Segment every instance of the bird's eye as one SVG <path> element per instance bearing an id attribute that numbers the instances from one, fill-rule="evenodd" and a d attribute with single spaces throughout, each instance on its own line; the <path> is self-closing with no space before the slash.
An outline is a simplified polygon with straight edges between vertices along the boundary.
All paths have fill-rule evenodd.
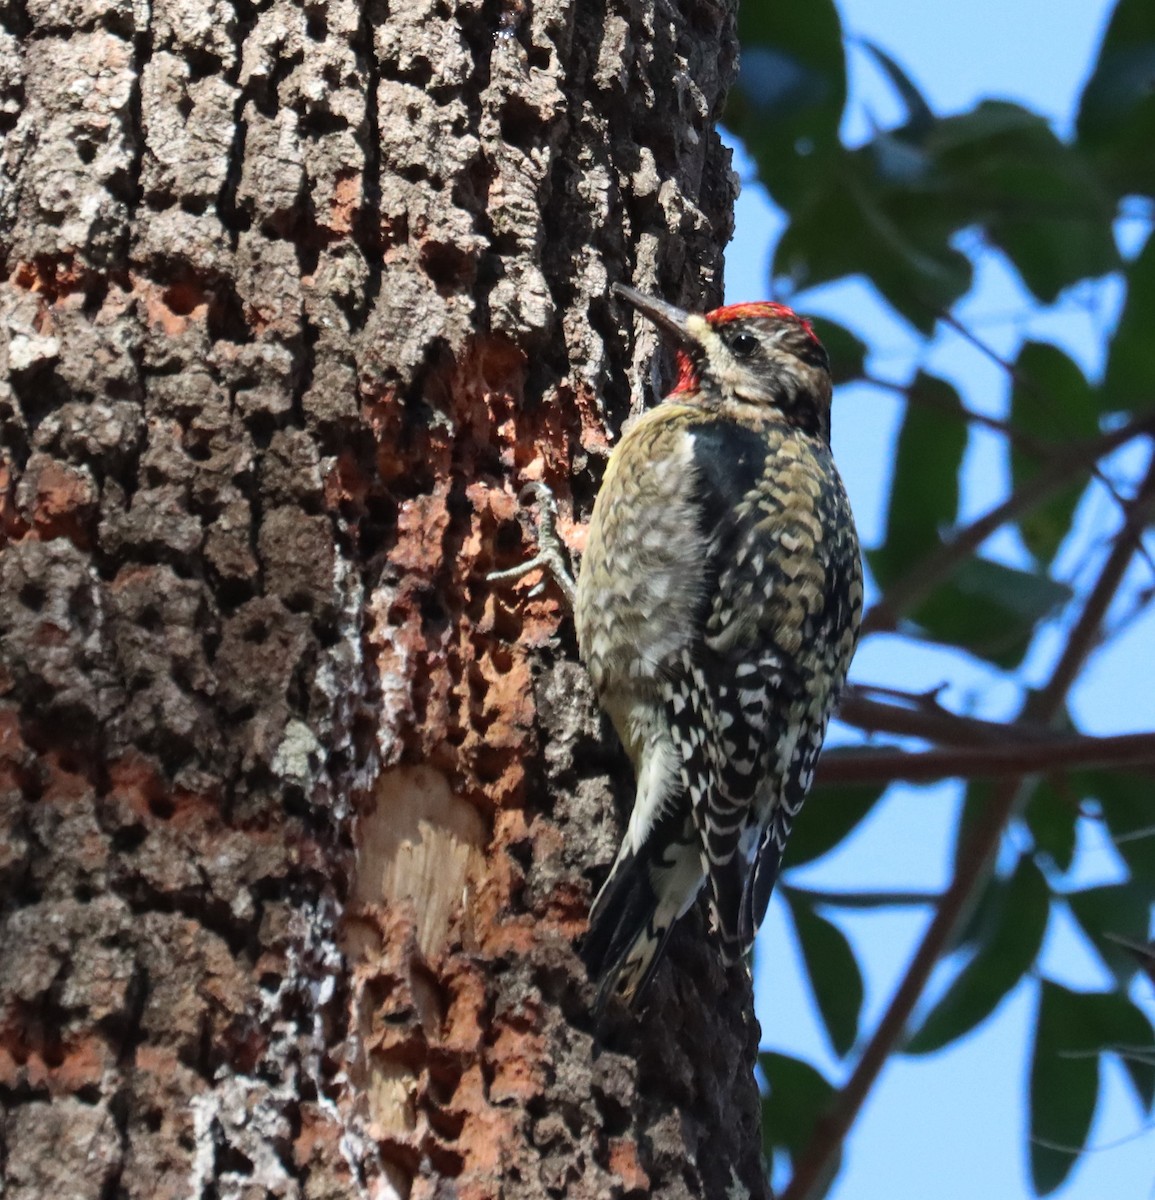
<path id="1" fill-rule="evenodd" d="M 747 332 L 740 332 L 733 336 L 729 343 L 730 350 L 736 357 L 747 358 L 754 354 L 759 347 L 759 339 L 754 335 Z"/>

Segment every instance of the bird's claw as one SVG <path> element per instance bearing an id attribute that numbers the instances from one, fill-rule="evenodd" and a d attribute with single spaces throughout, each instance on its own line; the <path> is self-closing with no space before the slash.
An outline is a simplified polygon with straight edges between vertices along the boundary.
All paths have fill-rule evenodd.
<path id="1" fill-rule="evenodd" d="M 535 570 L 541 569 L 545 576 L 553 576 L 571 609 L 574 603 L 576 587 L 563 546 L 556 529 L 558 515 L 556 501 L 552 490 L 543 482 L 533 481 L 519 491 L 519 501 L 525 505 L 535 501 L 538 510 L 537 531 L 538 553 L 530 559 L 514 567 L 489 573 L 486 578 L 492 582 L 514 581 Z M 529 596 L 533 598 L 541 594 L 545 586 L 545 577 L 530 590 Z"/>

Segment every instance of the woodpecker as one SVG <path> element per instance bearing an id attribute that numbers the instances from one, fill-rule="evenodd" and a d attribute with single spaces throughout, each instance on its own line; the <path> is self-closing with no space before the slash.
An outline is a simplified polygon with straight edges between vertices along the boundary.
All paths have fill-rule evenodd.
<path id="1" fill-rule="evenodd" d="M 593 905 L 581 954 L 598 985 L 598 1011 L 615 995 L 633 1006 L 653 976 L 674 926 L 707 883 L 712 922 L 728 962 L 745 954 L 764 915 L 792 824 L 809 790 L 828 722 L 855 651 L 863 598 L 860 552 L 850 506 L 830 450 L 831 379 L 827 355 L 810 325 L 785 306 L 767 302 L 730 305 L 701 316 L 616 284 L 613 292 L 676 339 L 678 376 L 671 393 L 630 427 L 612 454 L 595 503 L 573 602 L 581 658 L 636 771 L 636 796 L 617 858 Z M 533 561 L 561 573 L 557 552 L 551 547 Z"/>

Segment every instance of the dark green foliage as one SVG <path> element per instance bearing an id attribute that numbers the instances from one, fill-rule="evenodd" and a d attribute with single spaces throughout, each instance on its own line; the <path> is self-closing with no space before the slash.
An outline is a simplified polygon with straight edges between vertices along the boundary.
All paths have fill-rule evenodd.
<path id="1" fill-rule="evenodd" d="M 762 1051 L 757 1058 L 766 1086 L 762 1107 L 763 1150 L 768 1162 L 772 1164 L 774 1152 L 781 1148 L 794 1159 L 808 1144 L 817 1121 L 827 1106 L 833 1094 L 833 1087 L 815 1068 L 800 1060 L 774 1052 Z"/>
<path id="2" fill-rule="evenodd" d="M 968 113 L 937 119 L 897 64 L 874 46 L 869 48 L 894 83 L 908 114 L 904 124 L 855 149 L 843 148 L 836 137 L 845 95 L 845 66 L 836 13 L 829 3 L 801 6 L 748 5 L 742 10 L 743 70 L 725 117 L 761 166 L 763 182 L 791 219 L 775 253 L 774 274 L 800 289 L 855 273 L 865 275 L 897 310 L 924 334 L 971 287 L 971 263 L 951 242 L 960 231 L 976 227 L 1013 262 L 1026 285 L 1040 301 L 1052 302 L 1066 285 L 1114 270 L 1120 264 L 1112 233 L 1113 196 L 1085 154 L 1057 139 L 1044 118 L 1009 102 L 985 101 Z"/>
<path id="3" fill-rule="evenodd" d="M 1076 844 L 1076 822 L 1078 815 L 1078 795 L 1067 785 L 1043 779 L 1034 789 L 1025 812 L 1025 820 L 1037 851 L 1059 871 L 1068 871 L 1073 861 Z"/>
<path id="4" fill-rule="evenodd" d="M 836 387 L 862 378 L 865 372 L 866 344 L 843 325 L 823 317 L 814 317 L 812 323 L 830 358 L 832 376 Z"/>
<path id="5" fill-rule="evenodd" d="M 1041 986 L 1030 1080 L 1031 1142 L 1031 1174 L 1036 1191 L 1043 1195 L 1055 1189 L 1066 1177 L 1086 1139 L 1094 1113 L 1099 1085 L 1099 1067 L 1093 1033 L 1086 1026 L 1077 994 L 1048 981 Z"/>
<path id="6" fill-rule="evenodd" d="M 1124 883 L 1090 888 L 1069 894 L 1067 900 L 1072 913 L 1108 968 L 1118 979 L 1121 985 L 1126 985 L 1136 973 L 1140 964 L 1129 948 L 1146 944 L 1150 924 L 1151 902 L 1150 889 L 1133 880 Z"/>
<path id="7" fill-rule="evenodd" d="M 920 372 L 909 386 L 907 411 L 899 438 L 892 479 L 885 543 L 868 556 L 877 583 L 884 589 L 916 568 L 928 553 L 941 544 L 943 534 L 955 526 L 959 497 L 958 477 L 967 443 L 967 429 L 958 392 L 946 381 Z"/>
<path id="8" fill-rule="evenodd" d="M 1125 411 L 1150 407 L 1155 389 L 1155 364 L 1151 352 L 1151 332 L 1155 318 L 1155 239 L 1151 239 L 1127 270 L 1127 298 L 1117 331 L 1110 344 L 1105 382 L 1098 407 L 1103 411 Z"/>
<path id="9" fill-rule="evenodd" d="M 1012 483 L 1018 489 L 1037 475 L 1047 453 L 1072 442 L 1089 441 L 1099 432 L 1097 395 L 1076 363 L 1059 348 L 1045 343 L 1027 342 L 1022 348 L 1014 366 L 1014 381 L 1011 400 L 1011 426 L 1022 435 L 1035 441 L 1037 447 L 1025 448 L 1021 442 L 1011 446 Z M 1071 526 L 1084 481 L 1078 480 L 1062 493 L 1024 515 L 1019 522 L 1019 531 L 1027 547 L 1041 565 L 1050 564 Z"/>
<path id="10" fill-rule="evenodd" d="M 1045 119 L 1013 104 L 987 100 L 970 113 L 941 120 L 928 134 L 925 146 L 938 174 L 944 208 L 953 209 L 956 229 L 978 224 L 1015 265 L 1026 285 L 1040 301 L 1051 303 L 1063 288 L 1084 278 L 1102 275 L 1118 267 L 1119 261 L 1110 225 L 1114 213 L 1109 196 L 1082 155 L 1057 139 Z"/>
<path id="11" fill-rule="evenodd" d="M 838 138 L 846 96 L 846 63 L 839 16 L 829 0 L 807 5 L 743 4 L 738 17 L 744 64 L 725 119 L 758 163 L 760 178 L 788 218 L 772 263 L 777 291 L 791 291 L 853 276 L 862 277 L 927 340 L 972 287 L 973 265 L 963 246 L 996 247 L 1038 303 L 1049 304 L 1074 285 L 1117 271 L 1127 290 L 1120 320 L 1107 344 L 1103 378 L 1090 377 L 1062 348 L 1028 340 L 1005 367 L 1009 402 L 1000 422 L 984 421 L 1003 441 L 1012 508 L 1001 527 L 1017 533 L 1017 559 L 985 541 L 993 526 L 971 539 L 960 513 L 960 480 L 975 421 L 953 384 L 924 370 L 896 386 L 908 399 L 890 474 L 885 538 L 867 556 L 884 603 L 879 628 L 964 651 L 986 666 L 991 677 L 1014 682 L 1029 713 L 1038 701 L 1018 672 L 1029 650 L 1052 645 L 1074 625 L 1108 544 L 1121 526 L 1119 505 L 1086 502 L 1098 464 L 1089 451 L 1108 431 L 1155 409 L 1155 237 L 1127 264 L 1117 251 L 1113 225 L 1122 212 L 1155 202 L 1155 6 L 1147 0 L 1120 0 L 1081 99 L 1075 137 L 1064 142 L 1043 117 L 1016 104 L 991 99 L 951 116 L 936 115 L 904 69 L 881 46 L 860 44 L 893 88 L 904 114 L 897 128 L 876 131 L 863 146 L 845 147 Z M 1017 986 L 1035 989 L 1039 1010 L 1030 1073 L 1030 1176 L 1040 1196 L 1062 1185 L 1077 1160 L 1095 1115 L 1103 1054 L 1119 1057 L 1145 1114 L 1155 1094 L 1155 1038 L 1138 1001 L 1149 1004 L 1151 917 L 1155 894 L 1155 780 L 1150 774 L 1066 769 L 1025 779 L 1012 815 L 1006 846 L 954 933 L 955 972 L 934 1003 L 924 1006 L 902 1048 L 909 1055 L 931 1054 L 975 1030 Z M 859 1028 L 864 985 L 853 945 L 822 912 L 823 897 L 794 885 L 790 871 L 842 845 L 885 795 L 874 785 L 822 788 L 820 784 L 788 846 L 783 887 L 813 993 L 835 1055 L 850 1060 L 872 1031 Z M 832 1088 L 813 1068 L 781 1054 L 761 1057 L 770 1092 L 764 1107 L 766 1150 L 800 1153 Z M 1076 927 L 1114 980 L 1114 989 L 1084 994 L 1035 977 L 1040 949 L 1054 910 Z M 840 382 L 864 378 L 871 347 L 834 322 L 816 320 Z M 956 829 L 956 868 L 1000 785 L 971 780 Z M 1107 508 L 1107 520 L 1087 561 L 1071 568 L 1075 515 Z M 1074 887 L 1067 878 L 1085 841 L 1094 839 L 1108 885 Z M 1155 686 L 1135 704 L 1155 729 Z M 1075 733 L 1058 697 L 1050 727 Z M 1006 744 L 1039 735 L 1008 729 Z M 1135 490 L 1130 479 L 1119 490 L 1124 503 Z"/>
<path id="12" fill-rule="evenodd" d="M 821 856 L 843 841 L 864 818 L 882 795 L 882 789 L 873 785 L 835 788 L 820 788 L 809 804 L 808 811 L 822 807 L 822 820 L 799 822 L 787 845 L 783 869 L 799 866 Z"/>
<path id="13" fill-rule="evenodd" d="M 1031 1176 L 1037 1193 L 1044 1196 L 1064 1182 L 1087 1138 L 1097 1101 L 1100 1075 L 1099 1060 L 1103 1053 L 1115 1053 L 1123 1061 L 1143 1109 L 1150 1110 L 1155 1084 L 1155 1032 L 1145 1015 L 1121 993 L 1079 993 L 1044 979 L 1041 985 L 1030 1079 Z"/>
<path id="14" fill-rule="evenodd" d="M 816 1001 L 835 1053 L 845 1057 L 856 1043 L 864 991 L 861 973 L 849 942 L 838 927 L 817 913 L 805 897 L 785 889 L 800 946 Z"/>
<path id="15" fill-rule="evenodd" d="M 1120 772 L 1099 771 L 1083 773 L 1078 780 L 1085 788 L 1085 794 L 1098 800 L 1107 830 L 1118 852 L 1130 870 L 1134 879 L 1151 892 L 1155 894 L 1155 836 L 1152 832 L 1153 821 L 1152 781 L 1150 777 Z"/>
<path id="16" fill-rule="evenodd" d="M 912 620 L 933 640 L 958 646 L 999 666 L 1011 669 L 1020 663 L 1039 623 L 1072 597 L 1071 587 L 1042 573 L 1026 572 L 986 558 L 976 557 L 964 561 L 951 578 L 915 609 Z"/>
<path id="17" fill-rule="evenodd" d="M 1042 874 L 1029 858 L 1023 857 L 1008 881 L 995 880 L 987 891 L 984 918 L 975 951 L 945 993 L 924 1018 L 903 1049 L 909 1054 L 922 1054 L 935 1051 L 969 1032 L 992 1013 L 1001 1000 L 1017 985 L 1036 960 L 1049 917 L 1049 892 Z"/>
<path id="18" fill-rule="evenodd" d="M 1078 119 L 1078 144 L 1088 153 L 1116 195 L 1138 194 L 1155 195 L 1155 158 L 1150 151 L 1155 142 L 1155 90 L 1151 87 L 1155 74 L 1155 8 L 1146 0 L 1119 0 L 1106 33 L 1095 69 L 1088 81 L 1081 100 Z"/>
<path id="19" fill-rule="evenodd" d="M 835 6 L 827 0 L 805 5 L 746 4 L 739 8 L 739 36 L 743 47 L 739 84 L 732 94 L 727 123 L 744 138 L 750 151 L 763 163 L 775 163 L 774 169 L 762 172 L 763 181 L 777 202 L 789 208 L 803 201 L 823 171 L 819 165 L 842 157 L 839 126 L 847 95 L 841 24 Z"/>

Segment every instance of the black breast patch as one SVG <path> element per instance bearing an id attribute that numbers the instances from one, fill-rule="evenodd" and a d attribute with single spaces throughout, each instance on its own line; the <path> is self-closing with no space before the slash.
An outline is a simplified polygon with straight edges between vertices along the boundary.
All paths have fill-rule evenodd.
<path id="1" fill-rule="evenodd" d="M 722 527 L 733 521 L 733 511 L 747 494 L 756 486 L 763 474 L 767 451 L 765 435 L 732 422 L 719 420 L 693 427 L 692 433 L 694 440 L 694 459 L 698 475 L 698 498 L 702 531 L 708 542 L 714 539 Z"/>

